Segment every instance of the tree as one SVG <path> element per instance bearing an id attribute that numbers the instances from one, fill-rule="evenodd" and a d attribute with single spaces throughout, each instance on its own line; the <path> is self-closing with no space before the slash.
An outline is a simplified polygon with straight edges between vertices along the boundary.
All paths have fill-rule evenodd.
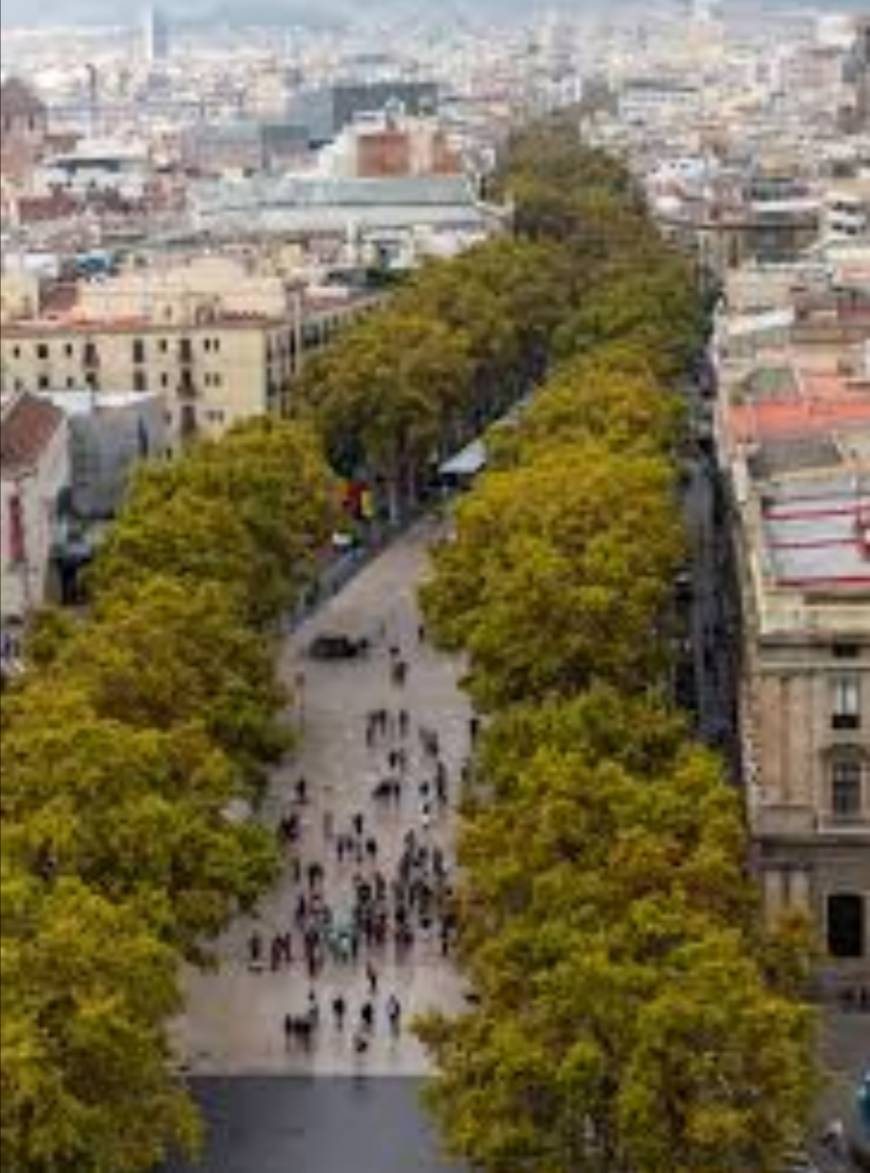
<path id="1" fill-rule="evenodd" d="M 193 1153 L 199 1145 L 200 1127 L 195 1110 L 169 1067 L 163 1022 L 179 1008 L 175 955 L 167 945 L 160 943 L 135 909 L 111 903 L 74 878 L 63 878 L 50 888 L 5 863 L 1 882 L 3 935 L 0 1034 L 0 1143 L 4 1167 L 41 1173 L 132 1173 L 149 1169 L 177 1145 Z"/>
<path id="2" fill-rule="evenodd" d="M 4 729 L 4 855 L 34 874 L 49 878 L 76 877 L 111 900 L 137 904 L 144 922 L 195 960 L 202 960 L 204 941 L 218 933 L 238 906 L 249 907 L 258 893 L 274 876 L 277 863 L 273 836 L 264 829 L 228 821 L 223 814 L 229 801 L 239 794 L 238 775 L 228 758 L 211 744 L 199 723 L 189 722 L 164 733 L 152 728 L 137 729 L 97 715 L 73 683 L 60 688 L 36 681 L 13 699 Z"/>
<path id="3" fill-rule="evenodd" d="M 217 582 L 205 581 L 188 585 L 156 573 L 117 596 L 100 597 L 90 623 L 68 642 L 55 663 L 56 670 L 83 687 L 98 714 L 134 725 L 162 729 L 199 719 L 220 747 L 240 765 L 251 782 L 262 782 L 261 765 L 276 761 L 292 742 L 289 730 L 274 719 L 287 697 L 275 681 L 271 650 L 263 635 L 244 626 L 243 614 Z"/>
<path id="4" fill-rule="evenodd" d="M 136 476 L 119 519 L 115 522 L 93 568 L 92 585 L 97 595 L 125 590 L 154 574 L 174 575 L 190 585 L 207 579 L 222 583 L 225 591 L 236 596 L 253 620 L 263 623 L 291 604 L 311 576 L 317 553 L 327 538 L 336 514 L 333 484 L 309 426 L 303 423 L 260 420 L 242 424 L 217 442 L 203 442 L 174 465 L 145 465 Z"/>
<path id="5" fill-rule="evenodd" d="M 427 461 L 435 454 L 444 420 L 464 402 L 472 372 L 467 339 L 463 331 L 453 330 L 418 307 L 408 309 L 401 306 L 376 312 L 342 335 L 328 355 L 309 366 L 299 390 L 299 397 L 311 407 L 333 458 L 344 456 L 364 463 L 363 473 L 385 482 L 390 520 L 399 520 L 406 502 L 415 500 L 417 481 Z M 348 475 L 361 471 L 347 466 L 342 470 Z"/>
<path id="6" fill-rule="evenodd" d="M 452 1148 L 488 1171 L 526 1170 L 655 1173 L 662 1169 L 776 1169 L 796 1137 L 813 1087 L 813 1016 L 769 980 L 754 948 L 757 897 L 742 864 L 743 829 L 739 803 L 712 754 L 684 747 L 669 716 L 638 699 L 631 714 L 620 713 L 611 692 L 602 690 L 566 704 L 497 717 L 484 739 L 479 785 L 490 797 L 463 824 L 460 846 L 461 954 L 480 1004 L 456 1020 L 431 1015 L 418 1025 L 439 1066 L 428 1096 Z M 599 756 L 634 715 L 642 718 L 646 749 L 619 747 L 616 761 Z M 640 773 L 624 768 L 630 758 Z"/>
<path id="7" fill-rule="evenodd" d="M 493 429 L 487 443 L 489 463 L 501 467 L 515 464 L 536 449 L 554 444 L 593 439 L 618 452 L 630 449 L 666 454 L 672 450 L 680 437 L 685 413 L 682 400 L 655 379 L 642 351 L 612 342 L 577 356 L 560 365 L 538 391 L 522 417 L 521 424 L 504 424 Z"/>
<path id="8" fill-rule="evenodd" d="M 599 677 L 630 689 L 648 678 L 643 670 L 660 661 L 662 650 L 654 636 L 655 617 L 666 596 L 668 578 L 680 554 L 681 540 L 671 500 L 671 476 L 665 463 L 655 458 L 621 456 L 592 443 L 549 448 L 515 469 L 485 474 L 472 495 L 457 507 L 455 538 L 434 552 L 434 573 L 420 595 L 432 632 L 449 648 L 465 647 L 471 660 L 467 686 L 476 703 L 484 708 L 575 691 Z"/>

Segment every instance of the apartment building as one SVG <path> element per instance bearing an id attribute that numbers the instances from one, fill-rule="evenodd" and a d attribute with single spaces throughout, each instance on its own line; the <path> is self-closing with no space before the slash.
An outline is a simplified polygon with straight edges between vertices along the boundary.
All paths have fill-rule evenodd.
<path id="1" fill-rule="evenodd" d="M 7 641 L 49 592 L 52 548 L 58 534 L 58 524 L 69 482 L 68 429 L 64 413 L 53 405 L 28 394 L 6 395 L 0 401 L 0 585 L 0 626 L 4 659 Z"/>
<path id="2" fill-rule="evenodd" d="M 758 328 L 752 345 L 745 306 L 736 331 L 718 334 L 719 392 L 717 415 L 719 454 L 731 489 L 744 630 L 741 712 L 744 778 L 754 857 L 770 918 L 791 907 L 811 913 L 825 957 L 822 973 L 835 989 L 853 989 L 870 974 L 870 361 L 862 339 L 870 334 L 870 302 L 853 296 L 843 317 L 842 290 L 829 289 L 827 309 L 818 284 L 808 305 L 806 287 L 795 290 L 791 310 L 769 309 L 761 295 L 762 273 L 756 270 L 751 286 Z M 782 305 L 782 274 L 773 273 L 772 304 Z"/>
<path id="3" fill-rule="evenodd" d="M 370 306 L 370 297 L 316 297 L 276 276 L 249 274 L 236 262 L 215 258 L 215 263 L 182 265 L 161 274 L 135 272 L 102 282 L 79 285 L 72 303 L 57 311 L 50 290 L 38 317 L 5 323 L 0 340 L 3 387 L 10 391 L 58 392 L 88 388 L 96 392 L 158 392 L 164 400 L 170 449 L 194 435 L 217 436 L 237 420 L 282 409 L 305 356 L 323 344 L 346 322 Z"/>

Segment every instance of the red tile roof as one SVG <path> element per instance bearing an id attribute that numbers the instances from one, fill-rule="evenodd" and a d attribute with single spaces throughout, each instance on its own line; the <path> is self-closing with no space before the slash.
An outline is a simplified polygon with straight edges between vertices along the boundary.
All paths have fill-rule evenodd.
<path id="1" fill-rule="evenodd" d="M 52 404 L 25 392 L 16 397 L 3 413 L 0 425 L 0 468 L 4 474 L 19 472 L 34 465 L 51 440 L 64 418 L 64 412 Z"/>

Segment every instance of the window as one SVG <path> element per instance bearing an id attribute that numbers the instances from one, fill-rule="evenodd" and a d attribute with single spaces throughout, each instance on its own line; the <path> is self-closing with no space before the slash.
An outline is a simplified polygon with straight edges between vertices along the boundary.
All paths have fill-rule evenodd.
<path id="1" fill-rule="evenodd" d="M 138 392 L 143 392 L 147 390 L 147 378 L 146 373 L 142 370 L 136 369 L 133 373 L 133 389 Z"/>
<path id="2" fill-rule="evenodd" d="M 75 380 L 71 377 L 66 377 L 66 387 L 71 390 L 75 385 Z"/>
<path id="3" fill-rule="evenodd" d="M 141 339 L 134 339 L 132 344 L 133 362 L 136 363 L 143 363 L 145 360 L 145 352 L 144 341 Z"/>
<path id="4" fill-rule="evenodd" d="M 93 390 L 99 390 L 99 385 L 97 375 L 92 371 L 88 371 L 85 376 L 85 382 L 88 387 Z"/>
<path id="5" fill-rule="evenodd" d="M 829 954 L 837 958 L 859 958 L 863 956 L 865 947 L 864 900 L 860 894 L 852 893 L 838 893 L 829 896 L 827 902 L 827 942 Z"/>
<path id="6" fill-rule="evenodd" d="M 183 362 L 192 362 L 192 350 L 190 338 L 183 338 L 179 340 L 179 359 Z"/>
<path id="7" fill-rule="evenodd" d="M 861 812 L 862 763 L 856 753 L 834 757 L 831 762 L 831 810 L 835 817 L 845 819 L 856 818 Z"/>
<path id="8" fill-rule="evenodd" d="M 833 729 L 857 729 L 860 725 L 860 677 L 856 674 L 845 674 L 832 678 L 832 699 L 831 724 Z"/>
<path id="9" fill-rule="evenodd" d="M 64 347 L 64 352 L 65 356 L 69 358 L 73 356 L 73 345 L 70 343 L 66 343 Z"/>
<path id="10" fill-rule="evenodd" d="M 832 647 L 832 654 L 834 658 L 843 659 L 849 659 L 858 658 L 860 649 L 856 643 L 835 643 Z"/>
<path id="11" fill-rule="evenodd" d="M 222 385 L 222 375 L 219 373 L 214 373 L 212 376 L 212 381 L 214 386 L 218 386 Z"/>
<path id="12" fill-rule="evenodd" d="M 211 351 L 211 341 L 209 338 L 205 338 L 203 342 L 203 347 L 205 351 Z"/>
<path id="13" fill-rule="evenodd" d="M 168 349 L 168 344 L 167 339 L 163 338 L 159 340 L 159 349 L 161 353 L 166 353 Z"/>
<path id="14" fill-rule="evenodd" d="M 215 352 L 218 352 L 220 349 L 220 339 L 215 337 L 212 341 L 212 347 Z"/>
<path id="15" fill-rule="evenodd" d="M 36 344 L 36 357 L 41 360 L 45 360 L 49 358 L 49 348 L 47 344 L 43 343 Z"/>
<path id="16" fill-rule="evenodd" d="M 160 383 L 163 388 L 167 387 L 169 382 L 169 375 L 165 372 L 160 375 Z"/>
<path id="17" fill-rule="evenodd" d="M 84 349 L 83 360 L 86 365 L 98 365 L 98 357 L 96 347 L 94 343 L 89 341 L 85 343 Z"/>
<path id="18" fill-rule="evenodd" d="M 40 375 L 38 379 L 38 387 L 43 390 L 48 389 L 49 385 L 49 380 L 48 376 L 44 375 Z"/>
<path id="19" fill-rule="evenodd" d="M 16 345 L 12 347 L 12 357 L 18 359 L 21 355 L 21 350 L 20 346 Z"/>

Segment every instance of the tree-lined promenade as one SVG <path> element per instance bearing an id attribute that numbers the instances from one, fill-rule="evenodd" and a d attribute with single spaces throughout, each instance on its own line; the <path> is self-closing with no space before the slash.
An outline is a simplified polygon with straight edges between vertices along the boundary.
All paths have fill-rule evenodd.
<path id="1" fill-rule="evenodd" d="M 171 1065 L 165 1026 L 179 1008 L 182 964 L 209 965 L 214 937 L 274 882 L 279 863 L 273 834 L 229 815 L 242 799 L 254 805 L 290 742 L 287 699 L 274 670 L 277 624 L 311 583 L 336 521 L 337 476 L 366 479 L 394 520 L 414 506 L 434 464 L 543 380 L 519 427 L 497 427 L 488 442 L 494 467 L 457 511 L 455 540 L 439 549 L 423 602 L 437 638 L 469 655 L 468 693 L 489 722 L 465 805 L 460 932 L 463 965 L 481 1001 L 472 1014 L 420 1028 L 442 1072 L 432 1093 L 448 1142 L 484 1170 L 669 1170 L 771 1169 L 797 1133 L 812 1083 L 812 1022 L 796 998 L 804 963 L 800 940 L 764 932 L 747 876 L 740 809 L 715 759 L 693 745 L 660 690 L 668 654 L 663 616 L 682 545 L 672 471 L 682 414 L 669 385 L 698 345 L 703 321 L 684 265 L 658 239 L 625 171 L 558 124 L 515 135 L 494 182 L 515 200 L 517 234 L 422 269 L 382 307 L 342 335 L 304 375 L 293 420 L 250 422 L 166 465 L 143 467 L 92 571 L 85 619 L 46 613 L 31 636 L 29 673 L 2 698 L 2 1162 L 14 1170 L 118 1173 L 149 1168 L 177 1143 L 195 1149 L 201 1125 Z"/>
<path id="2" fill-rule="evenodd" d="M 553 368 L 519 423 L 495 429 L 490 445 L 494 466 L 456 508 L 454 537 L 439 548 L 421 601 L 435 639 L 468 655 L 467 690 L 488 721 L 466 801 L 459 842 L 461 963 L 479 998 L 476 1006 L 460 1016 L 431 1015 L 417 1026 L 439 1066 L 428 1097 L 451 1150 L 487 1173 L 727 1173 L 738 1170 L 778 1173 L 800 1139 L 814 1083 L 812 1015 L 799 999 L 808 961 L 801 925 L 763 926 L 755 886 L 747 876 L 747 845 L 739 796 L 728 786 L 720 760 L 694 742 L 667 699 L 668 605 L 682 547 L 674 469 L 683 412 L 671 385 L 698 344 L 701 325 L 686 267 L 653 234 L 624 177 L 600 173 L 567 128 L 520 136 L 509 153 L 505 181 L 519 202 L 518 223 L 535 240 L 558 241 L 578 298 L 552 336 Z"/>

